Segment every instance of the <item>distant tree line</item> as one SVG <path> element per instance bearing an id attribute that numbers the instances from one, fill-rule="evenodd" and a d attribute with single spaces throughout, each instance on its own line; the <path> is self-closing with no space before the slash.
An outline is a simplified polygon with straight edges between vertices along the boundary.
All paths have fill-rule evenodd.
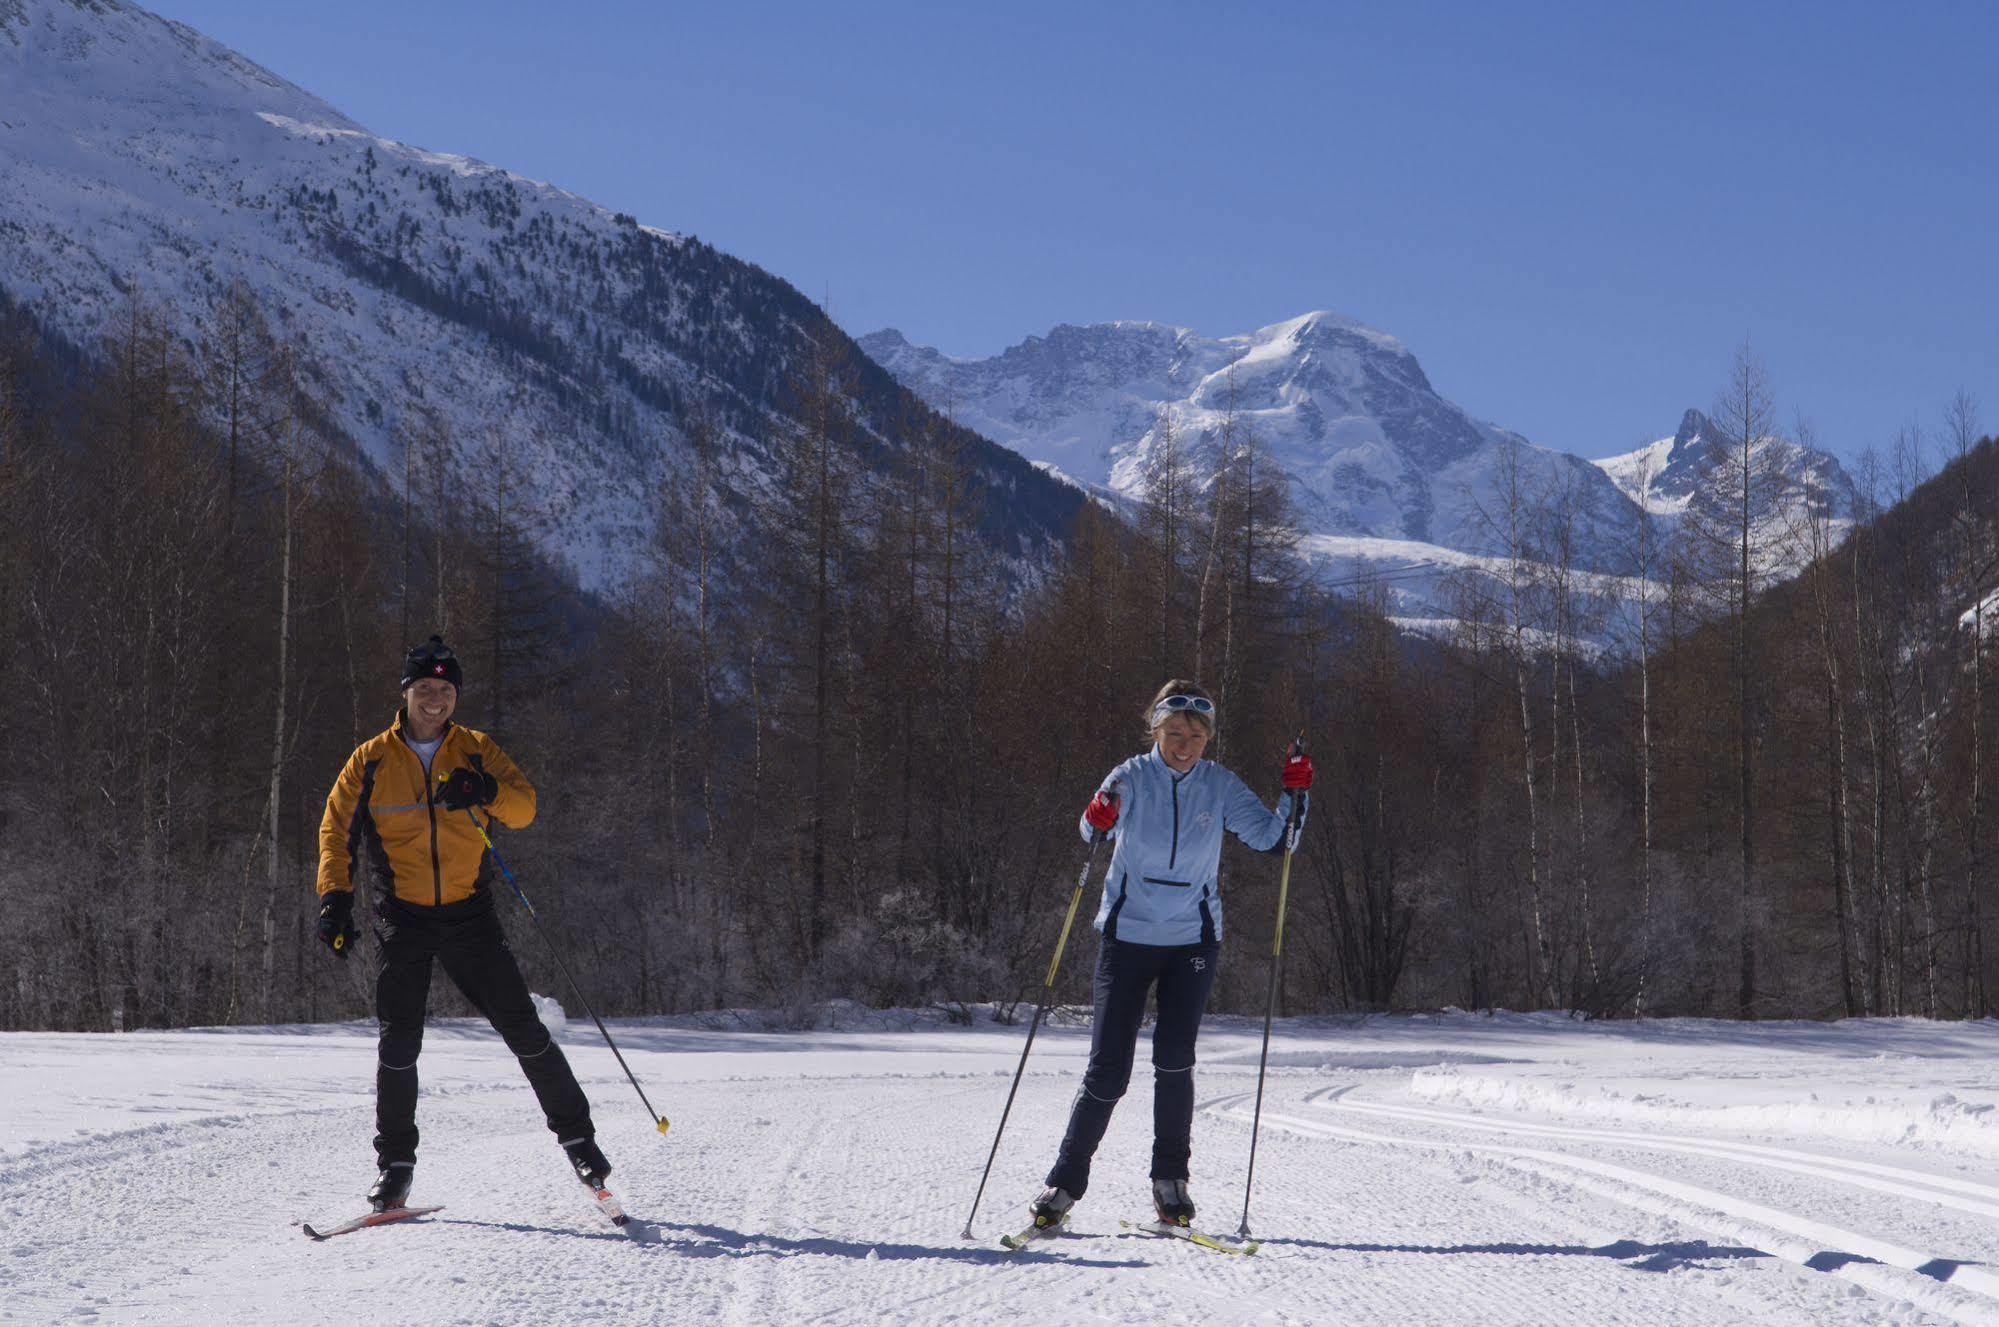
<path id="1" fill-rule="evenodd" d="M 756 1007 L 807 1014 L 817 1000 L 1011 1010 L 1037 986 L 1082 849 L 1074 821 L 1099 776 L 1141 744 L 1139 705 L 1166 675 L 1200 676 L 1219 698 L 1217 757 L 1274 800 L 1278 755 L 1302 731 L 1321 770 L 1290 903 L 1284 1009 L 1557 1007 L 1595 1016 L 1988 1015 L 1995 999 L 1992 604 L 1999 573 L 1999 451 L 1960 397 L 1937 439 L 1908 434 L 1861 469 L 1866 519 L 1840 540 L 1822 502 L 1784 503 L 1756 442 L 1779 431 L 1760 368 L 1745 352 L 1724 392 L 1710 485 L 1671 543 L 1634 526 L 1633 578 L 1594 577 L 1575 565 L 1576 496 L 1510 481 L 1487 518 L 1512 560 L 1463 582 L 1449 638 L 1400 630 L 1382 585 L 1328 589 L 1306 574 L 1279 473 L 1243 416 L 1197 437 L 1159 421 L 1143 500 L 1122 516 L 1086 505 L 1056 560 L 1025 585 L 993 544 L 1007 492 L 968 458 L 968 434 L 914 408 L 892 436 L 852 446 L 878 371 L 828 350 L 788 369 L 757 439 L 767 479 L 747 484 L 729 454 L 745 416 L 689 399 L 631 589 L 613 602 L 585 595 L 544 559 L 507 419 L 474 437 L 416 416 L 382 468 L 332 434 L 309 347 L 286 343 L 236 291 L 193 347 L 135 301 L 96 348 L 65 348 L 0 310 L 0 1027 L 98 1029 L 363 1017 L 373 941 L 342 965 L 311 938 L 317 831 L 326 790 L 351 747 L 392 718 L 401 649 L 437 629 L 464 655 L 462 721 L 495 733 L 540 787 L 539 821 L 501 845 L 603 1014 Z M 1229 925 L 1217 1007 L 1260 1008 L 1276 887 L 1273 861 L 1231 847 L 1223 862 Z M 1074 941 L 1062 992 L 1086 998 L 1089 940 Z M 561 995 L 538 945 L 517 944 L 533 984 Z M 1803 575 L 1780 581 L 1771 568 L 1802 549 Z"/>

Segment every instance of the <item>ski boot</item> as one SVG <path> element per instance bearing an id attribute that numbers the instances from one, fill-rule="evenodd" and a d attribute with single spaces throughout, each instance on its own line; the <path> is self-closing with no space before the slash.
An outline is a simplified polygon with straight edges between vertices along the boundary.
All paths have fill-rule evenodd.
<path id="1" fill-rule="evenodd" d="M 1076 1199 L 1065 1190 L 1051 1186 L 1030 1203 L 1030 1210 L 1036 1229 L 1043 1229 L 1065 1223 Z"/>
<path id="2" fill-rule="evenodd" d="M 393 1162 L 383 1166 L 376 1181 L 367 1194 L 367 1200 L 374 1211 L 380 1212 L 405 1207 L 413 1177 L 413 1162 Z"/>
<path id="3" fill-rule="evenodd" d="M 564 1142 L 562 1146 L 579 1180 L 594 1191 L 601 1190 L 612 1168 L 592 1137 Z"/>
<path id="4" fill-rule="evenodd" d="M 1195 1207 L 1185 1180 L 1154 1179 L 1153 1184 L 1153 1197 L 1159 1220 L 1162 1224 L 1186 1227 L 1191 1225 L 1195 1215 Z"/>

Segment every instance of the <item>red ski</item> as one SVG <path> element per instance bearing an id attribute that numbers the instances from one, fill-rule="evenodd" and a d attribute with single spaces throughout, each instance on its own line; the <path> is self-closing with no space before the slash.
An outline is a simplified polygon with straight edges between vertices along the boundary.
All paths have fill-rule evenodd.
<path id="1" fill-rule="evenodd" d="M 394 1223 L 425 1216 L 443 1210 L 441 1206 L 401 1207 L 367 1213 L 321 1230 L 316 1229 L 310 1224 L 303 1224 L 303 1231 L 310 1238 L 323 1241 L 332 1237 L 366 1228 Z"/>
<path id="2" fill-rule="evenodd" d="M 630 1225 L 630 1219 L 615 1196 L 607 1188 L 586 1182 L 586 1186 L 590 1189 L 594 1201 L 599 1210 L 612 1224 L 630 1235 L 637 1235 L 636 1229 Z"/>

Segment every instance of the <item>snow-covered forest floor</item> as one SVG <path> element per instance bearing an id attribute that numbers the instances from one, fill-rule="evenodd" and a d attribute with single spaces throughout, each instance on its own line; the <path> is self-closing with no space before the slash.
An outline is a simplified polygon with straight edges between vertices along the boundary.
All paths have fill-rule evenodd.
<path id="1" fill-rule="evenodd" d="M 371 1175 L 373 1036 L 367 1024 L 107 1035 L 0 1035 L 0 1323 L 763 1323 L 1666 1324 L 1999 1323 L 1999 1026 L 1921 1022 L 1584 1024 L 1549 1015 L 1287 1019 L 1274 1039 L 1252 1224 L 1266 1242 L 1255 1258 L 1228 1257 L 1118 1228 L 1146 1210 L 1151 1081 L 1143 1056 L 1069 1236 L 1006 1255 L 995 1237 L 1017 1226 L 1055 1147 L 1087 1050 L 1086 1018 L 1065 1015 L 1039 1038 L 972 1242 L 959 1237 L 1025 1029 L 838 1009 L 817 1031 L 764 1031 L 745 1018 L 620 1021 L 613 1029 L 672 1132 L 658 1136 L 587 1020 L 571 1022 L 563 1040 L 594 1102 L 616 1189 L 641 1223 L 633 1240 L 606 1226 L 569 1175 L 510 1056 L 484 1026 L 449 1021 L 428 1033 L 415 1202 L 446 1205 L 428 1220 L 314 1244 L 298 1226 L 355 1214 Z M 1205 1227 L 1229 1233 L 1239 1218 L 1259 1024 L 1214 1018 L 1202 1033 L 1193 1186 Z"/>

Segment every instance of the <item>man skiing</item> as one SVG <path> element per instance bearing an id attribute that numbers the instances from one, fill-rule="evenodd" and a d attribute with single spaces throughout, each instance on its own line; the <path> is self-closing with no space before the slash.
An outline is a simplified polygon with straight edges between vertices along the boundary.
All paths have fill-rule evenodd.
<path id="1" fill-rule="evenodd" d="M 1030 1206 L 1037 1228 L 1059 1224 L 1088 1186 L 1092 1159 L 1130 1076 L 1148 997 L 1156 986 L 1157 1012 L 1152 1054 L 1155 1073 L 1152 1189 L 1160 1222 L 1190 1227 L 1196 1211 L 1188 1189 L 1196 1035 L 1216 972 L 1223 921 L 1217 874 L 1225 829 L 1257 851 L 1276 851 L 1284 840 L 1294 800 L 1312 785 L 1312 763 L 1300 749 L 1288 758 L 1281 773 L 1285 792 L 1273 813 L 1235 774 L 1201 757 L 1216 728 L 1218 710 L 1206 691 L 1190 679 L 1173 679 L 1163 686 L 1147 707 L 1145 721 L 1151 749 L 1120 764 L 1105 777 L 1079 825 L 1086 842 L 1097 832 L 1113 835 L 1116 843 L 1095 925 L 1103 937 L 1095 979 L 1091 1057 L 1045 1190 Z"/>
<path id="2" fill-rule="evenodd" d="M 364 850 L 370 861 L 380 951 L 375 996 L 379 1029 L 375 1148 L 379 1174 L 367 1197 L 377 1212 L 404 1207 L 411 1185 L 417 1146 L 417 1071 L 433 958 L 514 1052 L 578 1178 L 596 1191 L 612 1169 L 596 1144 L 587 1100 L 560 1048 L 541 1022 L 501 927 L 493 902 L 491 853 L 469 809 L 510 829 L 525 829 L 535 816 L 535 789 L 488 735 L 452 723 L 463 675 L 459 659 L 436 634 L 406 653 L 401 680 L 402 704 L 391 727 L 354 750 L 329 794 L 320 832 L 318 935 L 343 960 L 357 937 L 353 916 L 354 887 Z"/>

